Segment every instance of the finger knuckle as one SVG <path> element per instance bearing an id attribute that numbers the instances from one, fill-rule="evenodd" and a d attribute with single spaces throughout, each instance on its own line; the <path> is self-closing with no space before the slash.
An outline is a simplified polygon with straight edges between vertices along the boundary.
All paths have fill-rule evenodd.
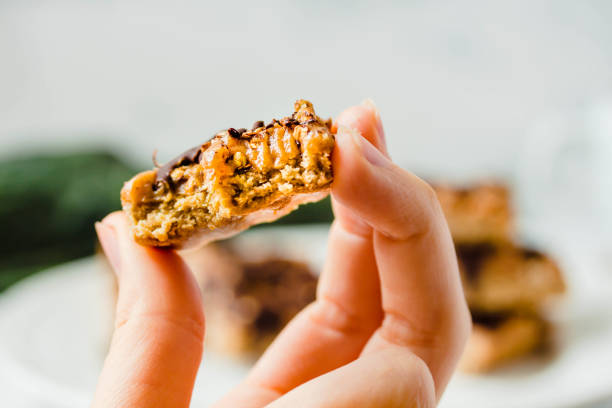
<path id="1" fill-rule="evenodd" d="M 360 316 L 350 312 L 333 299 L 325 296 L 321 296 L 308 309 L 310 320 L 315 324 L 326 329 L 345 334 L 352 334 L 372 330 L 369 326 L 365 325 Z"/>
<path id="2" fill-rule="evenodd" d="M 428 348 L 435 347 L 442 340 L 439 335 L 439 327 L 434 327 L 426 328 L 421 325 L 415 324 L 398 312 L 387 310 L 382 324 L 379 331 L 379 335 L 386 341 L 391 344 L 404 347 L 412 347 L 414 346 Z"/>
<path id="3" fill-rule="evenodd" d="M 163 332 L 184 332 L 190 337 L 199 342 L 203 341 L 205 329 L 205 324 L 203 316 L 178 316 L 174 313 L 162 312 L 149 312 L 145 313 L 133 313 L 129 315 L 122 315 L 116 319 L 115 328 L 116 332 L 124 328 L 131 326 L 140 326 L 149 328 L 151 330 L 159 330 Z"/>

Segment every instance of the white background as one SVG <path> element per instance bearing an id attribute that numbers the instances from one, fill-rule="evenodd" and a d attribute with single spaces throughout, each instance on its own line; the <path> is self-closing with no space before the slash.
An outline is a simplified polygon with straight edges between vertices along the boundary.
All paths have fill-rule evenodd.
<path id="1" fill-rule="evenodd" d="M 12 154 L 16 150 L 108 143 L 147 164 L 153 148 L 159 148 L 162 161 L 224 127 L 249 125 L 256 120 L 282 116 L 290 112 L 293 100 L 299 97 L 310 98 L 323 116 L 332 116 L 370 96 L 382 110 L 392 154 L 400 164 L 420 173 L 448 176 L 511 176 L 525 130 L 542 114 L 590 102 L 610 92 L 612 80 L 612 3 L 605 1 L 436 1 L 329 1 L 241 2 L 31 1 L 0 1 L 0 155 Z"/>

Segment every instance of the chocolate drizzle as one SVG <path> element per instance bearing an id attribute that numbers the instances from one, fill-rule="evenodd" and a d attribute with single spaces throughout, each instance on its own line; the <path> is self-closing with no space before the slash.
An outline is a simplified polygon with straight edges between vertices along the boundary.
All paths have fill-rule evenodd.
<path id="1" fill-rule="evenodd" d="M 234 128 L 228 128 L 228 131 L 227 129 L 229 136 L 230 136 L 234 138 L 239 139 L 241 135 L 241 133 L 237 130 Z"/>
<path id="2" fill-rule="evenodd" d="M 495 253 L 497 249 L 493 244 L 487 243 L 482 243 L 478 244 L 465 244 L 457 245 L 456 248 L 457 255 L 461 265 L 463 266 L 462 270 L 466 279 L 472 281 L 476 279 L 482 267 L 482 264 L 491 256 Z"/>
<path id="3" fill-rule="evenodd" d="M 170 186 L 172 182 L 170 175 L 175 168 L 195 163 L 199 160 L 202 149 L 202 145 L 198 145 L 184 152 L 180 155 L 169 161 L 157 170 L 156 179 L 153 189 L 155 190 L 159 187 L 160 183 L 166 183 Z"/>
<path id="4" fill-rule="evenodd" d="M 245 296 L 256 300 L 258 304 L 257 313 L 253 321 L 253 327 L 258 335 L 266 335 L 270 333 L 275 333 L 283 327 L 291 317 L 306 305 L 313 301 L 315 297 L 317 279 L 311 272 L 308 266 L 300 262 L 272 258 L 259 262 L 242 262 L 242 275 L 234 288 L 235 293 L 238 298 Z"/>
<path id="5" fill-rule="evenodd" d="M 496 329 L 508 320 L 509 316 L 503 313 L 482 313 L 471 311 L 472 320 L 475 325 L 479 325 L 492 330 Z"/>
<path id="6" fill-rule="evenodd" d="M 237 129 L 233 128 L 229 128 L 227 131 L 230 136 L 236 139 L 249 139 L 254 135 L 251 133 L 247 133 L 247 129 L 243 128 Z"/>
<path id="7" fill-rule="evenodd" d="M 194 147 L 184 152 L 180 155 L 171 160 L 162 166 L 158 166 L 154 158 L 154 164 L 158 167 L 155 182 L 153 186 L 154 191 L 158 189 L 161 185 L 166 184 L 169 188 L 173 188 L 173 182 L 171 178 L 171 173 L 175 168 L 192 164 L 198 162 L 206 145 L 215 135 L 203 144 Z M 315 118 L 310 118 L 303 122 L 296 119 L 294 115 L 278 120 L 274 119 L 268 124 L 260 120 L 255 122 L 250 132 L 245 128 L 228 128 L 227 132 L 230 137 L 237 139 L 249 140 L 256 135 L 255 131 L 260 128 L 265 127 L 266 130 L 274 127 L 276 123 L 292 128 L 301 124 L 309 124 L 317 121 Z"/>
<path id="8" fill-rule="evenodd" d="M 286 117 L 288 118 L 284 118 L 281 122 L 281 124 L 285 126 L 292 127 L 296 126 L 300 124 L 300 122 L 292 117 Z"/>
<path id="9" fill-rule="evenodd" d="M 527 248 L 523 248 L 521 251 L 521 256 L 522 254 L 523 258 L 527 260 L 532 259 L 536 260 L 544 258 L 544 255 L 540 252 L 536 250 Z"/>
<path id="10" fill-rule="evenodd" d="M 259 313 L 255 320 L 253 324 L 255 328 L 258 332 L 274 332 L 281 329 L 283 325 L 281 314 L 277 311 L 273 310 L 269 308 L 263 308 Z"/>

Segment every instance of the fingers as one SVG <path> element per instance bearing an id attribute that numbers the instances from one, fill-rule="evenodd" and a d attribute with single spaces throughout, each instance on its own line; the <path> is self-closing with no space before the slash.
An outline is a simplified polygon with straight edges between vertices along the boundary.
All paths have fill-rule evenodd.
<path id="1" fill-rule="evenodd" d="M 371 240 L 349 234 L 334 223 L 330 234 L 329 249 L 336 248 L 343 251 L 344 257 L 339 254 L 335 263 L 329 267 L 338 268 L 330 273 L 335 276 L 345 274 L 344 279 L 339 280 L 337 286 L 330 287 L 331 282 L 327 279 L 328 267 L 327 265 L 320 281 L 316 301 L 301 312 L 289 323 L 259 360 L 248 376 L 247 380 L 216 406 L 222 407 L 229 406 L 256 407 L 264 405 L 305 382 L 311 379 L 355 360 L 361 352 L 374 331 L 380 325 L 381 317 L 380 297 Z"/>
<path id="2" fill-rule="evenodd" d="M 341 367 L 359 357 L 359 361 L 389 350 L 399 349 L 419 355 L 431 372 L 438 398 L 453 371 L 469 331 L 469 319 L 459 280 L 454 250 L 444 218 L 432 190 L 421 180 L 392 164 L 385 153 L 383 132 L 379 116 L 371 104 L 351 108 L 340 115 L 336 124 L 338 130 L 334 155 L 335 180 L 332 189 L 332 200 L 336 217 L 330 233 L 327 261 L 319 284 L 316 302 L 297 316 L 280 335 L 260 360 L 244 383 L 224 401 L 229 406 L 239 400 L 242 406 L 257 406 L 242 403 L 246 401 L 271 401 L 304 383 L 327 372 L 343 372 Z"/>
<path id="3" fill-rule="evenodd" d="M 432 378 L 426 365 L 418 357 L 402 348 L 396 347 L 392 347 L 372 353 L 342 367 L 310 381 L 298 387 L 267 406 L 273 408 L 292 407 L 331 407 L 335 408 L 364 407 L 404 407 L 433 408 L 436 404 L 436 400 Z"/>
<path id="4" fill-rule="evenodd" d="M 188 407 L 196 374 L 201 360 L 204 331 L 204 320 L 200 292 L 191 273 L 178 255 L 172 251 L 140 246 L 133 241 L 128 222 L 123 213 L 118 212 L 110 215 L 95 226 L 102 246 L 118 278 L 119 288 L 115 328 L 110 348 L 98 384 L 93 403 L 93 407 L 140 407 L 145 406 L 168 407 Z"/>
<path id="5" fill-rule="evenodd" d="M 373 239 L 376 262 L 379 274 L 384 315 L 383 322 L 364 350 L 364 355 L 391 346 L 406 347 L 420 357 L 430 368 L 439 396 L 450 378 L 469 333 L 469 316 L 461 288 L 453 244 L 442 212 L 432 189 L 420 179 L 396 166 L 356 131 L 340 127 L 336 138 L 338 147 L 334 159 L 335 177 L 331 192 L 335 200 L 351 210 L 374 230 Z"/>
<path id="6" fill-rule="evenodd" d="M 247 392 L 251 395 L 258 394 L 261 389 L 266 390 L 272 389 L 281 394 L 310 379 L 336 368 L 357 358 L 369 338 L 381 322 L 380 294 L 372 242 L 371 228 L 365 224 L 360 230 L 360 221 L 351 219 L 351 211 L 333 203 L 337 219 L 331 227 L 328 246 L 328 257 L 319 284 L 316 302 L 297 316 L 285 329 L 257 363 L 244 385 L 231 395 Z M 359 128 L 371 140 L 384 146 L 384 136 L 378 113 L 371 101 L 345 110 L 337 119 L 336 126 L 350 125 Z"/>

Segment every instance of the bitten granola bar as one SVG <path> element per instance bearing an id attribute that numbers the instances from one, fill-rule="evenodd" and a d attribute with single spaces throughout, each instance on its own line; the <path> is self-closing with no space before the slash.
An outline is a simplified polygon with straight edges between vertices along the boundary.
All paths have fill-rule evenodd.
<path id="1" fill-rule="evenodd" d="M 230 128 L 218 133 L 206 142 L 189 150 L 157 169 L 140 173 L 126 183 L 121 192 L 122 206 L 132 221 L 135 240 L 143 245 L 182 248 L 197 246 L 213 240 L 227 237 L 258 223 L 272 221 L 290 212 L 300 204 L 319 200 L 327 195 L 332 179 L 331 158 L 334 142 L 330 120 L 325 121 L 316 116 L 311 103 L 304 100 L 297 100 L 292 116 L 265 124 L 261 121 L 256 122 L 251 130 Z"/>

